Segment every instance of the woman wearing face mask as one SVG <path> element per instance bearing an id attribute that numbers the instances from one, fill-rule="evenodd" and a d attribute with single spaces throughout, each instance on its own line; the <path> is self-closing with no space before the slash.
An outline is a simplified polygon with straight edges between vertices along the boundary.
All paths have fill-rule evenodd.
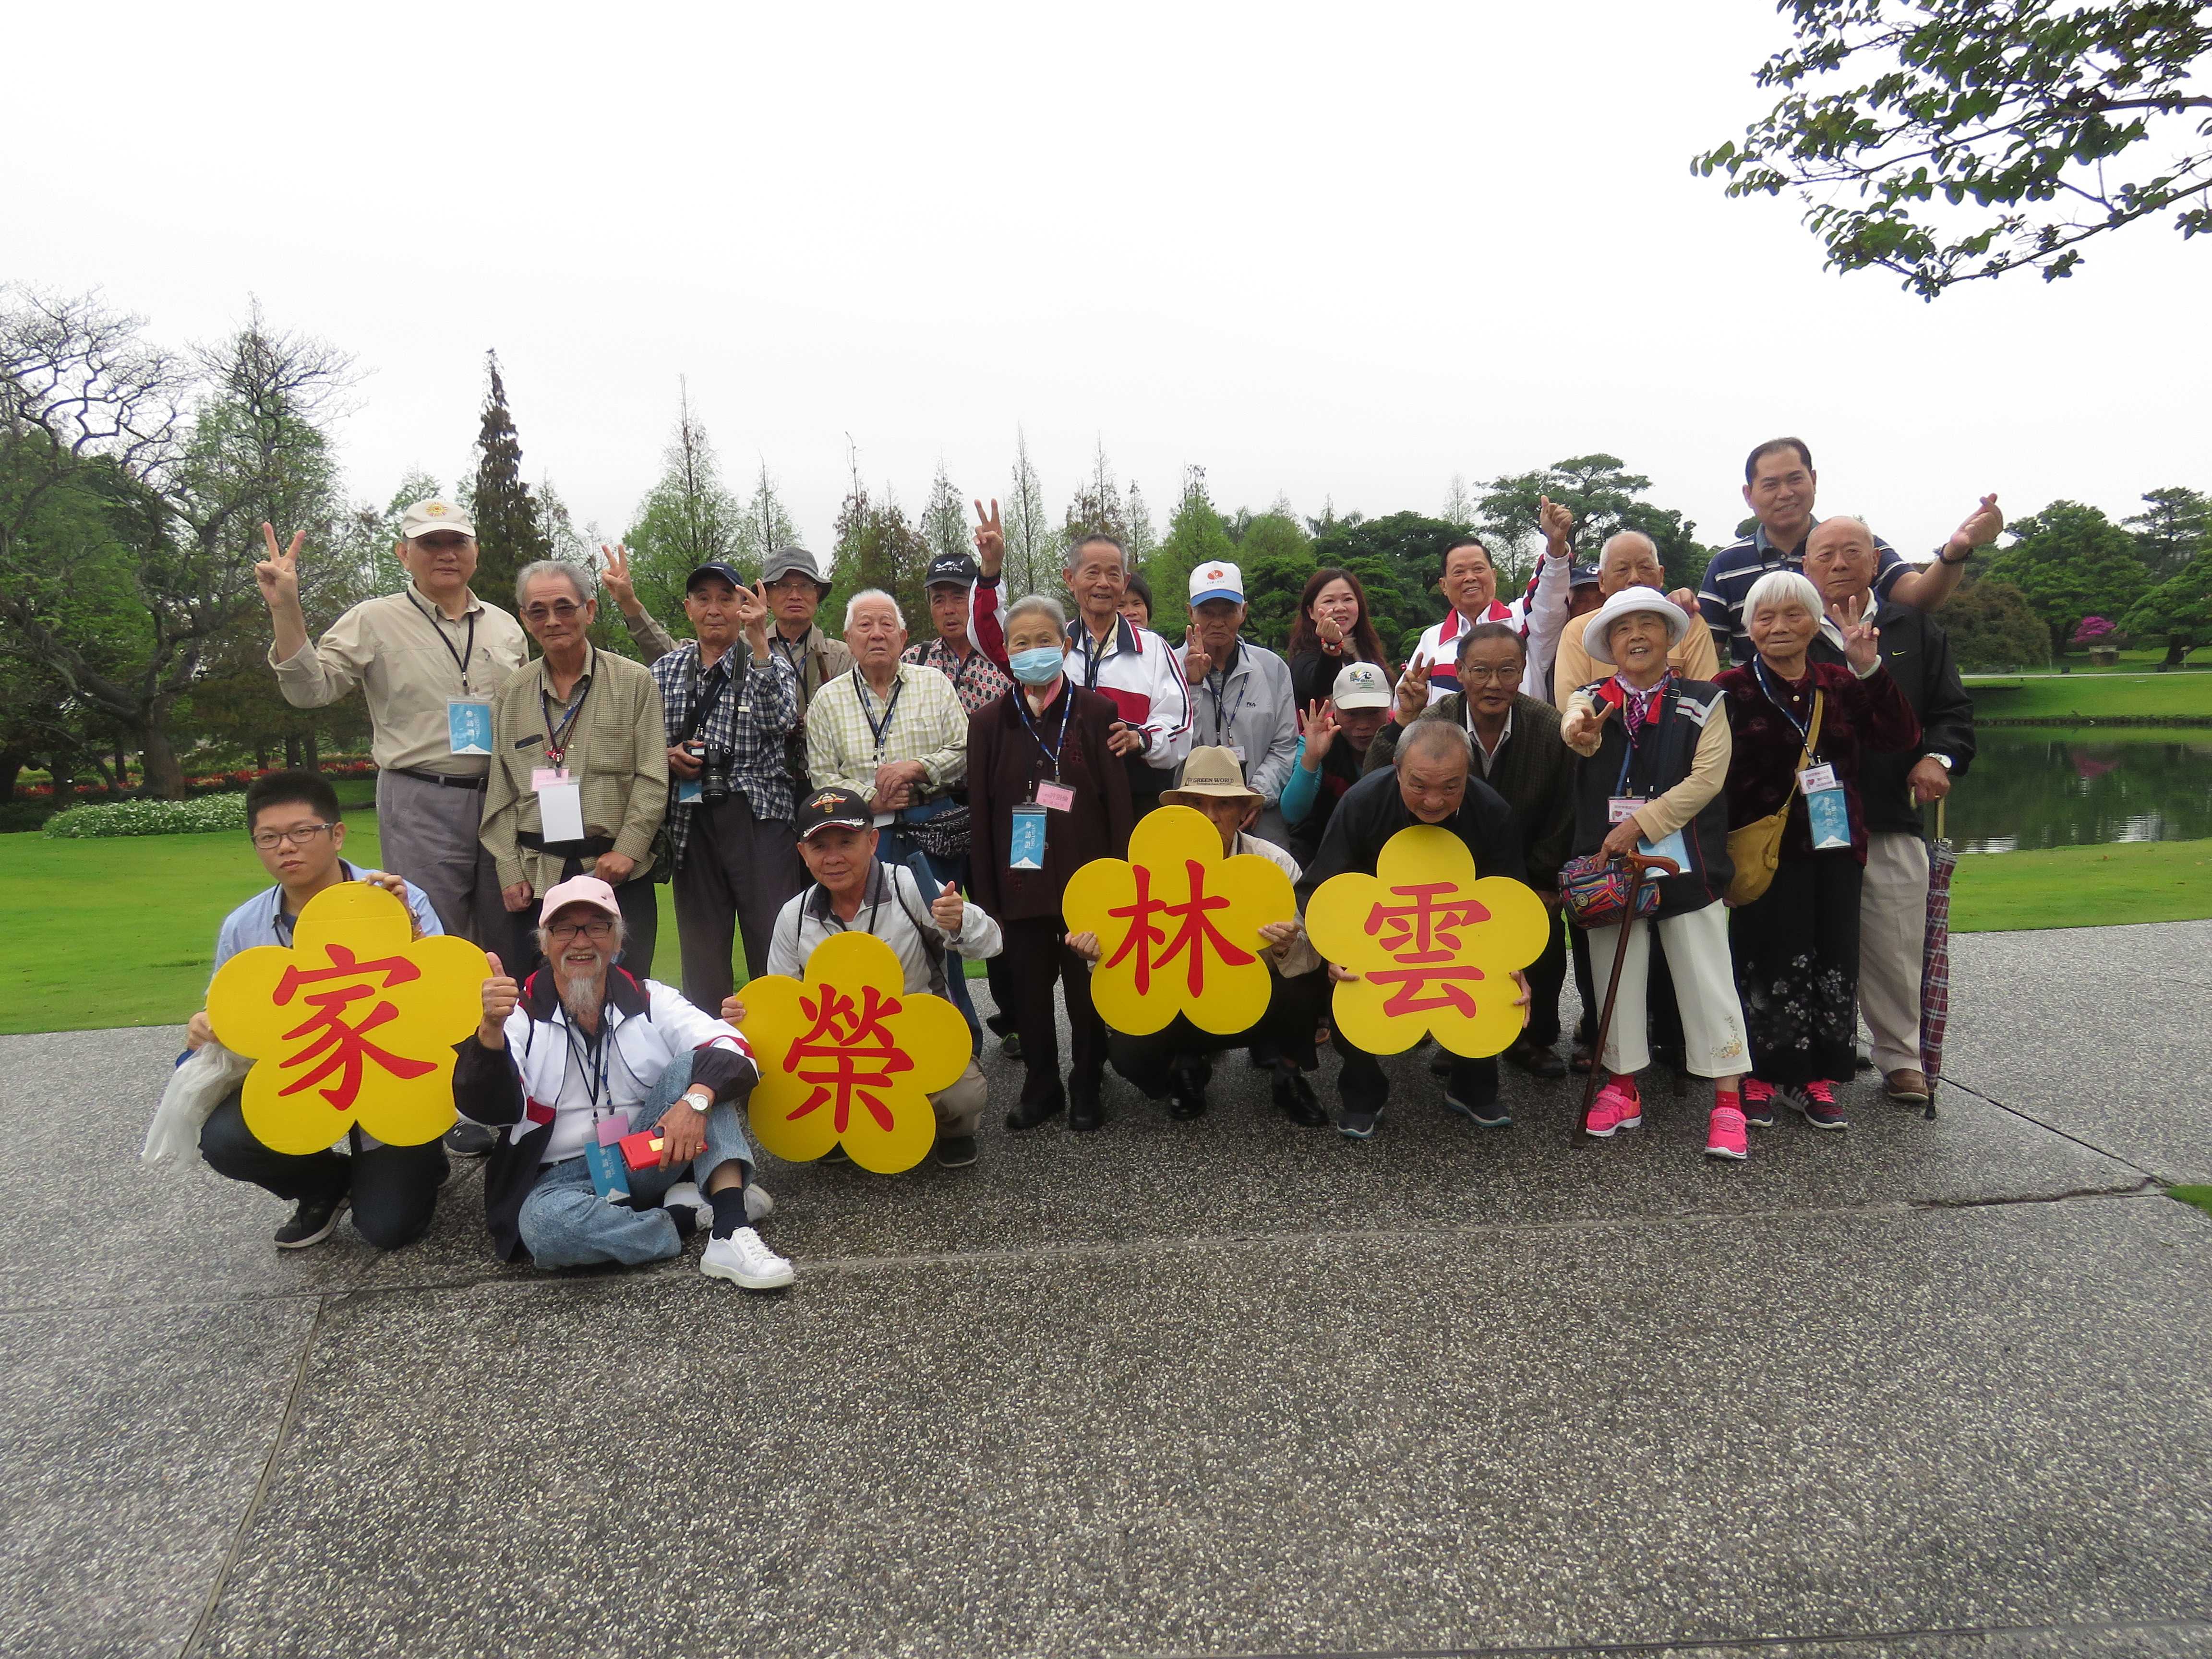
<path id="1" fill-rule="evenodd" d="M 1300 597 L 1298 614 L 1284 653 L 1291 669 L 1296 707 L 1302 711 L 1330 696 L 1337 676 L 1346 665 L 1362 661 L 1376 664 L 1393 680 L 1396 674 L 1370 618 L 1365 590 L 1357 576 L 1340 568 L 1323 568 L 1307 580 Z"/>
<path id="2" fill-rule="evenodd" d="M 1848 1127 L 1833 1086 L 1853 1074 L 1862 886 L 1869 840 L 1856 783 L 1863 754 L 1910 749 L 1919 741 L 1919 724 L 1902 690 L 1881 663 L 1871 611 L 1855 623 L 1838 605 L 1830 614 L 1848 665 L 1810 660 L 1808 650 L 1822 631 L 1822 598 L 1808 579 L 1793 571 L 1772 571 L 1754 582 L 1745 600 L 1746 625 L 1757 654 L 1750 664 L 1719 672 L 1734 741 L 1726 791 L 1731 831 L 1788 808 L 1773 878 L 1763 896 L 1731 913 L 1729 933 L 1751 1048 L 1752 1072 L 1742 1090 L 1745 1119 L 1757 1127 L 1771 1124 L 1777 1088 L 1789 1089 L 1808 1125 L 1829 1130 Z"/>
<path id="3" fill-rule="evenodd" d="M 1100 1084 L 1107 1060 L 1106 1029 L 1091 1006 L 1088 969 L 1066 945 L 1068 929 L 1060 908 L 1067 881 L 1093 859 L 1126 856 L 1133 819 L 1127 767 L 1109 746 L 1109 730 L 1120 717 L 1112 701 L 1073 684 L 1064 674 L 1066 620 L 1055 600 L 1034 594 L 1011 604 L 1003 617 L 1006 650 L 1016 684 L 1001 697 L 975 712 L 970 721 L 969 782 L 971 814 L 971 887 L 975 901 L 1003 924 L 1008 972 L 1020 1004 L 1012 1010 L 1027 1073 L 1019 1103 L 1006 1120 L 1010 1130 L 1033 1128 L 1067 1108 L 1071 1129 L 1087 1131 L 1101 1127 Z M 1073 1079 L 1063 1087 L 1052 994 L 1054 981 L 1060 982 L 1073 1036 Z"/>

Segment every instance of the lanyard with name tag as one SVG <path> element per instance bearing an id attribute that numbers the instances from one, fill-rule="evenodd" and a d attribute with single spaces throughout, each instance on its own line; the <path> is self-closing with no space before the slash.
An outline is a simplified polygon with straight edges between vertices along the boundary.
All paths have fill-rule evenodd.
<path id="1" fill-rule="evenodd" d="M 1012 808 L 1008 855 L 1008 869 L 1042 871 L 1047 832 L 1047 807 L 1042 805 L 1018 805 Z"/>
<path id="2" fill-rule="evenodd" d="M 1822 763 L 1803 769 L 1796 776 L 1806 802 L 1809 830 L 1814 851 L 1848 848 L 1851 843 L 1847 799 L 1837 779 L 1832 764 Z"/>
<path id="3" fill-rule="evenodd" d="M 451 754 L 489 757 L 492 754 L 493 706 L 489 699 L 464 696 L 447 698 L 449 749 Z"/>
<path id="4" fill-rule="evenodd" d="M 532 769 L 532 787 L 538 798 L 541 818 L 540 836 L 548 842 L 578 842 L 586 835 L 580 802 L 580 786 L 566 767 L 542 767 Z"/>

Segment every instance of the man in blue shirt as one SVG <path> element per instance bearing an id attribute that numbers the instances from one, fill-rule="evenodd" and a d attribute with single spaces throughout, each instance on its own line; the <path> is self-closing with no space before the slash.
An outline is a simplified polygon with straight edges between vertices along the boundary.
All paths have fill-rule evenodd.
<path id="1" fill-rule="evenodd" d="M 361 1237 L 379 1248 L 393 1249 L 411 1243 L 426 1231 L 449 1165 L 438 1142 L 416 1146 L 386 1146 L 354 1127 L 347 1157 L 332 1148 L 305 1156 L 276 1152 L 258 1141 L 246 1125 L 240 1091 L 234 1091 L 212 1113 L 201 1132 L 202 1157 L 219 1175 L 258 1185 L 296 1206 L 293 1216 L 273 1237 L 279 1249 L 301 1249 L 325 1240 L 349 1204 Z M 280 772 L 258 777 L 246 793 L 247 827 L 258 856 L 277 883 L 232 911 L 219 930 L 214 963 L 216 971 L 237 952 L 258 945 L 290 946 L 298 912 L 315 895 L 343 881 L 363 880 L 381 886 L 409 904 L 417 937 L 443 933 L 436 911 L 422 890 L 392 874 L 360 869 L 340 857 L 345 836 L 339 804 L 329 783 L 313 773 Z M 197 1050 L 215 1036 L 204 1008 L 190 1023 L 186 1043 Z"/>
<path id="2" fill-rule="evenodd" d="M 1737 665 L 1749 662 L 1753 653 L 1743 615 L 1743 603 L 1753 582 L 1772 569 L 1802 572 L 1804 545 L 1817 520 L 1813 514 L 1818 480 L 1807 445 L 1800 438 L 1783 437 L 1762 442 L 1747 459 L 1743 498 L 1757 520 L 1753 532 L 1715 554 L 1707 567 L 1698 597 L 1698 606 L 1724 656 Z M 1873 590 L 1876 598 L 1926 612 L 1938 609 L 1956 588 L 1974 551 L 1992 544 L 2005 525 L 1994 495 L 1987 495 L 1923 568 L 1910 564 L 1881 538 L 1874 538 L 1878 563 Z"/>

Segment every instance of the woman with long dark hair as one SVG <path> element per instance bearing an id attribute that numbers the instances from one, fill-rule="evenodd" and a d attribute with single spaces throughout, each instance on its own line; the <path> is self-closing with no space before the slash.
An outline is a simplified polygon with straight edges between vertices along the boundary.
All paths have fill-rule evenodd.
<path id="1" fill-rule="evenodd" d="M 1302 590 L 1297 613 L 1285 653 L 1291 669 L 1297 708 L 1302 710 L 1328 696 L 1340 671 L 1352 662 L 1366 661 L 1379 665 L 1395 680 L 1395 671 L 1370 620 L 1367 594 L 1358 578 L 1346 569 L 1331 567 L 1316 570 Z"/>

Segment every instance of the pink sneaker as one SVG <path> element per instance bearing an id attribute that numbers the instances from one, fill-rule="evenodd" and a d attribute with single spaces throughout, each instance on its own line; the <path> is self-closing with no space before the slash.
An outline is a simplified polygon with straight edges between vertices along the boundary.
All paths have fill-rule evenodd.
<path id="1" fill-rule="evenodd" d="M 1748 1149 L 1744 1112 L 1733 1107 L 1716 1106 L 1711 1110 L 1706 1156 L 1738 1162 L 1748 1159 Z"/>
<path id="2" fill-rule="evenodd" d="M 1624 1087 L 1619 1081 L 1609 1081 L 1599 1091 L 1589 1109 L 1586 1121 L 1587 1133 L 1596 1138 L 1609 1138 L 1617 1130 L 1639 1127 L 1642 1121 L 1640 1097 L 1632 1086 Z"/>

